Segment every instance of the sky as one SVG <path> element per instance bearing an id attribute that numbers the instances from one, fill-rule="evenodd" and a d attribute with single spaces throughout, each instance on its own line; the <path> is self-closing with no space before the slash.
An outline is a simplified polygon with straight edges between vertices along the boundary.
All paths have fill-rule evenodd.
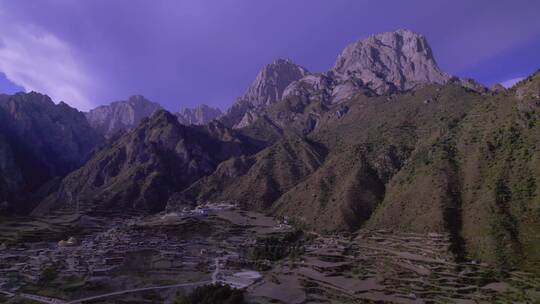
<path id="1" fill-rule="evenodd" d="M 488 86 L 497 83 L 509 85 L 540 68 L 540 1 L 534 0 L 377 0 L 159 0 L 0 0 L 0 92 L 35 91 L 47 94 L 57 102 L 63 101 L 81 110 L 85 110 L 139 93 L 173 111 L 203 103 L 225 109 L 241 96 L 263 66 L 277 58 L 287 58 L 313 72 L 321 72 L 330 69 L 339 53 L 347 44 L 377 33 L 407 28 L 426 35 L 441 69 L 458 77 L 470 77 Z"/>

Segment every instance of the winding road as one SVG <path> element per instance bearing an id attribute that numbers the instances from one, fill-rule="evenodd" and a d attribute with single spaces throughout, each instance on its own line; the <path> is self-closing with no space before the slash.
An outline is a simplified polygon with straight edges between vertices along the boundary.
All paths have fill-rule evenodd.
<path id="1" fill-rule="evenodd" d="M 23 298 L 32 300 L 38 302 L 48 304 L 73 304 L 100 299 L 113 296 L 143 291 L 156 290 L 175 288 L 183 287 L 205 285 L 213 282 L 209 280 L 207 281 L 202 281 L 190 283 L 173 284 L 173 285 L 156 286 L 137 288 L 113 292 L 94 296 L 79 299 L 75 300 L 67 301 L 59 299 L 23 293 L 19 294 L 15 294 L 7 292 L 1 291 L 0 292 L 6 294 L 10 296 L 17 296 Z"/>
<path id="2" fill-rule="evenodd" d="M 214 284 L 222 281 L 218 279 L 218 277 L 220 270 L 220 260 L 222 259 L 226 261 L 231 255 L 227 255 L 221 258 L 215 258 L 215 268 L 211 276 L 211 280 L 188 283 L 175 284 L 171 285 L 157 286 L 146 287 L 136 288 L 113 292 L 108 293 L 69 301 L 53 298 L 23 293 L 18 294 L 14 294 L 6 291 L 0 291 L 0 293 L 4 293 L 9 296 L 17 296 L 28 299 L 33 300 L 37 302 L 48 304 L 75 304 L 104 298 L 114 296 L 132 293 L 145 291 L 166 289 L 184 287 L 204 285 L 209 284 Z"/>
<path id="3" fill-rule="evenodd" d="M 194 286 L 205 285 L 213 282 L 211 281 L 199 281 L 201 282 L 187 283 L 177 284 L 160 286 L 148 287 L 139 288 L 131 289 L 104 294 L 75 300 L 66 302 L 62 302 L 68 304 L 82 303 L 88 301 L 99 299 L 112 296 L 120 295 L 130 293 L 145 291 L 154 290 L 166 289 L 183 287 Z"/>

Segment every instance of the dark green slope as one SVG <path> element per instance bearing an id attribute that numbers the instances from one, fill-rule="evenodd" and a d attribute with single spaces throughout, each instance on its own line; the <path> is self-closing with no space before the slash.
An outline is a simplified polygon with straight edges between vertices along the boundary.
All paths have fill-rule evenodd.
<path id="1" fill-rule="evenodd" d="M 34 207 L 36 198 L 57 179 L 61 178 L 71 171 L 82 166 L 93 149 L 105 140 L 89 125 L 82 113 L 64 103 L 55 104 L 48 96 L 33 92 L 10 95 L 0 94 L 0 211 L 23 213 L 27 213 Z"/>
<path id="2" fill-rule="evenodd" d="M 135 129 L 121 136 L 111 143 L 94 154 L 92 158 L 81 168 L 68 175 L 61 183 L 58 191 L 47 198 L 34 210 L 33 214 L 44 214 L 52 209 L 67 208 L 90 210 L 120 210 L 127 208 L 154 212 L 163 210 L 170 195 L 188 186 L 200 178 L 213 172 L 219 163 L 233 156 L 249 154 L 257 148 L 245 138 L 217 123 L 202 127 L 192 127 L 181 125 L 173 115 L 165 111 L 160 111 L 150 118 L 145 120 Z"/>
<path id="3" fill-rule="evenodd" d="M 170 208 L 183 204 L 202 203 L 208 201 L 221 201 L 237 203 L 246 208 L 265 210 L 283 193 L 288 190 L 319 167 L 323 161 L 326 151 L 317 145 L 294 135 L 284 137 L 271 146 L 252 156 L 233 158 L 221 164 L 213 174 L 198 181 L 189 188 L 173 197 L 168 204 Z"/>
<path id="4" fill-rule="evenodd" d="M 540 194 L 537 186 L 540 179 L 540 75 L 537 73 L 505 93 L 500 93 L 475 106 L 463 119 L 448 125 L 440 135 L 418 147 L 407 164 L 388 184 L 385 199 L 370 221 L 367 227 L 420 231 L 449 231 L 454 237 L 458 253 L 510 268 L 517 267 L 524 269 L 540 271 Z"/>
<path id="5" fill-rule="evenodd" d="M 337 118 L 336 111 L 329 111 L 322 117 L 319 127 L 309 138 L 326 146 L 330 151 L 326 161 L 316 172 L 281 197 L 274 206 L 274 211 L 283 215 L 288 214 L 293 215 L 306 224 L 320 230 L 354 230 L 362 226 L 370 217 L 376 206 L 383 201 L 387 191 L 386 184 L 408 161 L 409 157 L 421 143 L 435 137 L 441 132 L 440 126 L 459 119 L 476 104 L 484 102 L 484 97 L 454 85 L 442 86 L 428 86 L 415 92 L 389 97 L 370 97 L 362 96 L 335 107 L 339 110 L 348 109 Z"/>

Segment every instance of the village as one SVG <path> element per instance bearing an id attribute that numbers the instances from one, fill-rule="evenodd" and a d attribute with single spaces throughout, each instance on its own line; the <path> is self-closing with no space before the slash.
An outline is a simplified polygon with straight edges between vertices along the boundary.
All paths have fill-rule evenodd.
<path id="1" fill-rule="evenodd" d="M 108 286 L 112 288 L 121 288 L 128 289 L 150 284 L 172 283 L 176 284 L 205 282 L 210 283 L 223 282 L 239 288 L 246 288 L 262 276 L 256 272 L 241 267 L 246 264 L 245 253 L 241 250 L 253 245 L 255 241 L 246 231 L 242 233 L 239 227 L 249 224 L 253 216 L 241 216 L 234 205 L 220 204 L 207 204 L 192 208 L 186 208 L 181 211 L 131 219 L 127 221 L 110 219 L 110 226 L 98 233 L 78 237 L 72 236 L 57 242 L 40 242 L 19 244 L 10 246 L 3 245 L 0 255 L 0 290 L 14 294 L 26 285 L 41 284 L 45 275 L 50 272 L 69 280 L 76 278 L 87 283 L 96 282 L 101 286 L 105 282 L 122 281 L 121 286 Z M 291 227 L 283 223 L 279 223 L 270 218 L 264 217 L 263 227 L 256 227 L 271 233 L 289 231 Z"/>
<path id="2" fill-rule="evenodd" d="M 108 225 L 98 232 L 82 235 L 69 235 L 54 242 L 27 242 L 15 244 L 3 244 L 0 248 L 0 297 L 6 300 L 21 298 L 38 303 L 80 303 L 121 298 L 125 303 L 172 303 L 178 294 L 188 292 L 198 286 L 220 283 L 244 291 L 251 303 L 297 303 L 314 302 L 330 299 L 336 303 L 353 303 L 359 301 L 382 301 L 400 303 L 446 302 L 450 299 L 463 299 L 462 303 L 486 302 L 502 298 L 513 301 L 538 297 L 540 282 L 529 274 L 521 272 L 506 273 L 499 280 L 491 266 L 473 261 L 458 262 L 449 252 L 449 235 L 433 233 L 421 234 L 361 230 L 351 235 L 321 235 L 314 232 L 302 231 L 290 224 L 287 218 L 276 218 L 250 211 L 244 211 L 233 205 L 221 204 L 206 204 L 174 212 L 128 218 L 106 218 Z"/>

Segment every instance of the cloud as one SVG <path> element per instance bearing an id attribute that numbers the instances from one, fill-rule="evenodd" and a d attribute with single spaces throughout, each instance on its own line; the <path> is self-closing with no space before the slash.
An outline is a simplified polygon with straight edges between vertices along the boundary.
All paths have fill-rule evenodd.
<path id="1" fill-rule="evenodd" d="M 506 80 L 501 82 L 501 85 L 505 87 L 505 88 L 509 88 L 513 86 L 518 82 L 526 78 L 524 77 L 516 77 L 518 78 L 514 78 Z"/>
<path id="2" fill-rule="evenodd" d="M 4 73 L 9 80 L 22 87 L 27 91 L 36 91 L 47 94 L 56 102 L 63 101 L 81 110 L 86 110 L 93 107 L 85 93 L 93 86 L 90 80 L 85 73 L 83 66 L 76 61 L 71 46 L 53 34 L 34 26 L 26 26 L 7 24 L 2 24 L 0 31 L 0 71 Z"/>

